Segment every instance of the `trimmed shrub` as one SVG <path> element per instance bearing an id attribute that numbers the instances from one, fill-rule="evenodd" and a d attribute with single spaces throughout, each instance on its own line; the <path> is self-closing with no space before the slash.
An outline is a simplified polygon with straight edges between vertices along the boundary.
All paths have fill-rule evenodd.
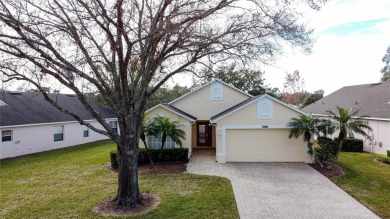
<path id="1" fill-rule="evenodd" d="M 363 152 L 363 140 L 359 139 L 351 138 L 346 138 L 343 143 L 341 151 L 346 152 Z M 339 140 L 337 137 L 334 139 L 337 144 L 339 144 Z"/>
<path id="2" fill-rule="evenodd" d="M 320 162 L 321 166 L 323 162 L 331 162 L 335 160 L 336 159 L 337 149 L 338 146 L 336 142 L 329 138 L 325 137 L 318 137 L 317 139 L 318 147 L 317 145 L 314 149 L 315 153 L 315 158 Z"/>
<path id="3" fill-rule="evenodd" d="M 187 162 L 188 160 L 188 148 L 175 148 L 173 149 L 163 149 L 162 157 L 161 162 L 178 161 L 183 162 Z M 148 163 L 150 162 L 148 157 L 147 150 L 144 148 L 140 148 L 139 151 L 139 158 L 138 163 L 141 164 Z M 117 155 L 117 151 L 115 150 L 110 152 L 111 166 L 112 168 L 116 170 L 118 169 L 118 165 L 116 157 Z M 155 163 L 158 159 L 158 156 L 161 150 L 157 149 L 149 149 L 150 152 L 153 160 Z"/>
<path id="4" fill-rule="evenodd" d="M 380 154 L 376 154 L 375 157 L 375 159 L 381 162 L 385 163 L 390 164 L 390 157 L 389 157 L 385 155 Z"/>
<path id="5" fill-rule="evenodd" d="M 387 151 L 387 156 L 390 157 L 390 150 Z"/>
<path id="6" fill-rule="evenodd" d="M 171 149 L 163 149 L 161 162 L 174 161 L 188 162 L 188 148 L 175 148 Z M 139 153 L 139 163 L 149 163 L 149 159 L 148 157 L 147 150 L 144 148 L 140 148 Z M 153 160 L 155 163 L 158 159 L 158 156 L 161 150 L 157 149 L 149 149 L 150 152 Z"/>
<path id="7" fill-rule="evenodd" d="M 110 156 L 111 164 L 112 169 L 117 170 L 118 168 L 117 156 L 117 152 L 118 151 L 114 150 L 110 152 Z"/>

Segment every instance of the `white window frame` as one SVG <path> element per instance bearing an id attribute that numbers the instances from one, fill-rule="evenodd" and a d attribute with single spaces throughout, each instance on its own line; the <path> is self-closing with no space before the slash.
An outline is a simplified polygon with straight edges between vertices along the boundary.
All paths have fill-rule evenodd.
<path id="1" fill-rule="evenodd" d="M 11 142 L 13 139 L 13 131 L 11 130 L 2 130 L 2 138 L 2 142 Z M 3 138 L 6 137 L 10 137 L 10 140 L 4 140 Z M 10 133 L 6 135 L 3 133 L 8 132 Z"/>
<path id="2" fill-rule="evenodd" d="M 149 137 L 148 135 L 148 147 L 151 149 L 160 149 L 161 145 L 161 136 L 154 136 L 150 135 Z M 168 135 L 165 143 L 164 148 L 165 149 L 170 149 L 175 148 L 175 144 L 169 136 Z"/>
<path id="3" fill-rule="evenodd" d="M 64 141 L 64 125 L 59 125 L 61 126 L 54 126 L 55 130 L 54 131 L 53 138 L 54 142 L 57 142 Z M 57 140 L 59 139 L 56 140 L 56 134 L 57 135 L 61 134 L 62 136 L 61 140 Z"/>
<path id="4" fill-rule="evenodd" d="M 89 134 L 89 128 L 86 126 L 84 126 L 83 133 L 83 137 L 86 138 L 90 137 Z"/>
<path id="5" fill-rule="evenodd" d="M 273 102 L 271 99 L 265 98 L 263 98 L 257 101 L 257 118 L 260 119 L 273 119 Z M 264 111 L 264 107 L 266 107 L 268 108 L 267 112 Z"/>

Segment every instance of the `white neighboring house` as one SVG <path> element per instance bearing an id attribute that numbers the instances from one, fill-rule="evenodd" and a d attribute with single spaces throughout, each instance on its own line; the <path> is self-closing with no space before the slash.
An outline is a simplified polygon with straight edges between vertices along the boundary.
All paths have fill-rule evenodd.
<path id="1" fill-rule="evenodd" d="M 12 92 L 4 91 L 0 93 L 0 131 L 2 135 L 2 139 L 0 143 L 0 159 L 13 157 L 50 150 L 72 146 L 95 141 L 108 139 L 108 137 L 97 133 L 84 126 L 79 124 L 74 118 L 61 112 L 44 99 L 42 94 L 37 92 Z M 75 95 L 55 93 L 49 95 L 49 97 L 68 110 L 77 114 L 83 119 L 95 127 L 102 129 L 102 126 L 88 113 Z M 118 131 L 118 124 L 114 114 L 110 109 L 106 108 L 91 100 L 91 104 L 96 111 L 100 112 L 103 116 L 109 122 L 110 126 Z"/>
<path id="2" fill-rule="evenodd" d="M 369 133 L 372 139 L 370 140 L 360 135 L 356 134 L 355 137 L 363 140 L 364 144 L 363 150 L 367 152 L 379 154 L 386 154 L 388 149 L 390 151 L 390 82 L 381 82 L 381 83 L 357 85 L 353 86 L 346 86 L 302 109 L 304 112 L 319 116 L 323 116 L 328 110 L 336 112 L 337 106 L 348 109 L 354 108 L 359 110 L 359 116 L 369 116 L 367 120 L 373 131 Z M 336 136 L 339 132 L 335 132 Z"/>

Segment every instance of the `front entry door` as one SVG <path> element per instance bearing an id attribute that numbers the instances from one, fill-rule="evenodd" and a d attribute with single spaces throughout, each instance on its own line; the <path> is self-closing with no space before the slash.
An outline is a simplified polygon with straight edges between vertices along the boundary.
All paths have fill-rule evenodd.
<path id="1" fill-rule="evenodd" d="M 212 128 L 209 122 L 197 122 L 197 146 L 206 147 L 211 147 L 212 145 Z"/>

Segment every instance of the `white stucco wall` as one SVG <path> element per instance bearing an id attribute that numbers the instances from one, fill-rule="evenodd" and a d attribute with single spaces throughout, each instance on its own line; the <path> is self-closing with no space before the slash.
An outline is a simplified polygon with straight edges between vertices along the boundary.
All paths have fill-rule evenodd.
<path id="1" fill-rule="evenodd" d="M 89 137 L 83 137 L 83 132 L 85 127 L 76 122 L 69 122 L 67 123 L 56 123 L 41 125 L 10 127 L 0 127 L 0 133 L 4 130 L 12 130 L 12 141 L 4 142 L 0 142 L 0 159 L 19 156 L 34 153 L 72 146 L 100 140 L 108 139 L 108 137 L 97 133 L 89 129 Z M 64 137 L 63 141 L 54 142 L 54 137 L 55 127 L 63 124 L 64 130 Z M 101 129 L 103 127 L 96 121 L 90 121 L 91 125 Z M 111 119 L 106 121 L 112 121 Z"/>
<path id="2" fill-rule="evenodd" d="M 363 140 L 363 150 L 366 152 L 378 154 L 386 154 L 388 149 L 389 151 L 390 149 L 390 121 L 381 119 L 369 118 L 371 119 L 367 119 L 369 126 L 373 129 L 372 132 L 367 133 L 372 137 L 371 141 L 364 136 L 360 135 L 361 134 L 354 133 L 355 138 Z M 336 130 L 331 137 L 333 138 L 338 137 L 339 131 L 340 130 Z M 327 117 L 322 117 L 325 118 Z"/>
<path id="3" fill-rule="evenodd" d="M 364 143 L 363 146 L 363 150 L 367 152 L 378 154 L 386 154 L 388 149 L 389 151 L 390 149 L 390 121 L 370 120 L 368 120 L 370 127 L 374 130 L 370 133 L 373 139 L 371 141 L 362 136 L 358 135 L 358 134 L 354 136 L 357 138 L 363 139 Z"/>

